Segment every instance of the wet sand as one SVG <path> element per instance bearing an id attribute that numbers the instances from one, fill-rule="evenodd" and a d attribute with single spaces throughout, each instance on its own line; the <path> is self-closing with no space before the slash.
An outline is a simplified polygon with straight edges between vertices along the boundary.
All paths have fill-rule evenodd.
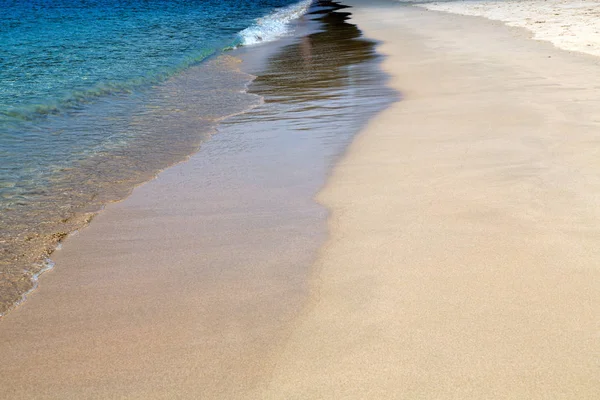
<path id="1" fill-rule="evenodd" d="M 330 209 L 329 238 L 315 265 L 311 302 L 297 322 L 278 358 L 267 388 L 258 398 L 272 399 L 596 399 L 600 391 L 598 323 L 600 307 L 600 95 L 595 85 L 600 69 L 597 58 L 560 51 L 548 43 L 531 40 L 528 32 L 478 18 L 438 13 L 389 2 L 365 2 L 353 12 L 353 19 L 369 37 L 384 41 L 379 50 L 387 55 L 383 67 L 392 77 L 391 86 L 403 92 L 403 99 L 373 119 L 355 140 L 343 160 L 337 166 L 318 200 Z"/>
<path id="2" fill-rule="evenodd" d="M 40 286 L 23 304 L 0 320 L 0 399 L 151 399 L 246 398 L 262 384 L 274 366 L 272 360 L 308 297 L 308 277 L 319 248 L 326 238 L 326 210 L 312 198 L 323 185 L 332 165 L 367 118 L 391 101 L 393 94 L 385 87 L 373 41 L 362 39 L 356 26 L 346 23 L 342 10 L 336 13 L 322 13 L 318 32 L 248 51 L 229 53 L 228 57 L 243 57 L 242 69 L 257 76 L 249 92 L 265 98 L 262 106 L 222 122 L 217 133 L 190 160 L 163 171 L 156 180 L 137 188 L 124 202 L 109 205 L 88 227 L 65 241 L 63 248 L 51 255 L 56 267 L 40 277 Z M 299 31 L 314 31 L 318 23 L 305 22 Z M 194 118 L 185 119 L 180 112 L 177 123 L 194 125 Z M 194 76 L 190 76 L 187 89 L 194 88 Z"/>

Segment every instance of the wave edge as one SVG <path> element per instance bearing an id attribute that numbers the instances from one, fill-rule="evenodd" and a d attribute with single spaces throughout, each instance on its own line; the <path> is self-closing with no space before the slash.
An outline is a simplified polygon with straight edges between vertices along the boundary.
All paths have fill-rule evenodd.
<path id="1" fill-rule="evenodd" d="M 313 0 L 305 0 L 277 10 L 261 18 L 257 19 L 255 24 L 241 31 L 238 35 L 240 45 L 245 46 L 250 46 L 273 41 L 291 34 L 290 23 L 306 14 L 313 3 Z"/>

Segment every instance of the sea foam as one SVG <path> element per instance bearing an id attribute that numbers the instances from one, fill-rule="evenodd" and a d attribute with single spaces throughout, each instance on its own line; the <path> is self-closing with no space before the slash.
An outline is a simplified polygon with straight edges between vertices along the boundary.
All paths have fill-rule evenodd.
<path id="1" fill-rule="evenodd" d="M 307 12 L 314 0 L 304 0 L 289 6 L 279 9 L 268 15 L 261 18 L 257 19 L 255 24 L 245 29 L 239 33 L 240 44 L 246 46 L 273 41 L 290 34 L 290 23 L 299 18 Z"/>

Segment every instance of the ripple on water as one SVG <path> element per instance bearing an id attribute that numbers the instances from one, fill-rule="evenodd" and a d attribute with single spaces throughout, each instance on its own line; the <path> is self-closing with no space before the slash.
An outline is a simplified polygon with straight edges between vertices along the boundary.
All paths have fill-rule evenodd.
<path id="1" fill-rule="evenodd" d="M 115 98 L 79 111 L 76 116 L 61 116 L 46 120 L 42 129 L 53 131 L 62 131 L 64 135 L 77 135 L 78 129 L 109 129 L 111 139 L 82 149 L 78 159 L 53 160 L 52 169 L 20 171 L 33 177 L 15 182 L 4 182 L 0 188 L 1 203 L 0 224 L 2 231 L 0 242 L 0 314 L 4 313 L 35 285 L 36 278 L 47 266 L 46 259 L 60 241 L 71 232 L 87 224 L 103 204 L 123 198 L 137 185 L 152 178 L 158 171 L 184 158 L 195 151 L 203 140 L 213 133 L 218 122 L 224 118 L 243 112 L 261 103 L 261 96 L 246 93 L 246 87 L 253 77 L 239 70 L 239 60 L 231 56 L 223 55 L 203 64 L 188 69 L 148 91 L 142 96 Z"/>

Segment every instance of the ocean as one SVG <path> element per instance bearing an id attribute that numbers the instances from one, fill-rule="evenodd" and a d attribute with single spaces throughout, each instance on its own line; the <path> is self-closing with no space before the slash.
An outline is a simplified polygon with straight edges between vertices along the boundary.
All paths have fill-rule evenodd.
<path id="1" fill-rule="evenodd" d="M 248 111 L 263 101 L 261 96 L 247 92 L 247 87 L 255 77 L 239 70 L 239 59 L 229 56 L 232 49 L 259 45 L 293 34 L 295 21 L 308 11 L 313 1 L 265 0 L 158 0 L 153 1 L 83 0 L 0 0 L 2 15 L 0 22 L 0 316 L 16 304 L 35 286 L 38 275 L 52 266 L 49 256 L 64 237 L 84 226 L 104 204 L 124 198 L 136 186 L 154 177 L 156 173 L 192 154 L 217 128 L 219 122 L 228 117 Z"/>

